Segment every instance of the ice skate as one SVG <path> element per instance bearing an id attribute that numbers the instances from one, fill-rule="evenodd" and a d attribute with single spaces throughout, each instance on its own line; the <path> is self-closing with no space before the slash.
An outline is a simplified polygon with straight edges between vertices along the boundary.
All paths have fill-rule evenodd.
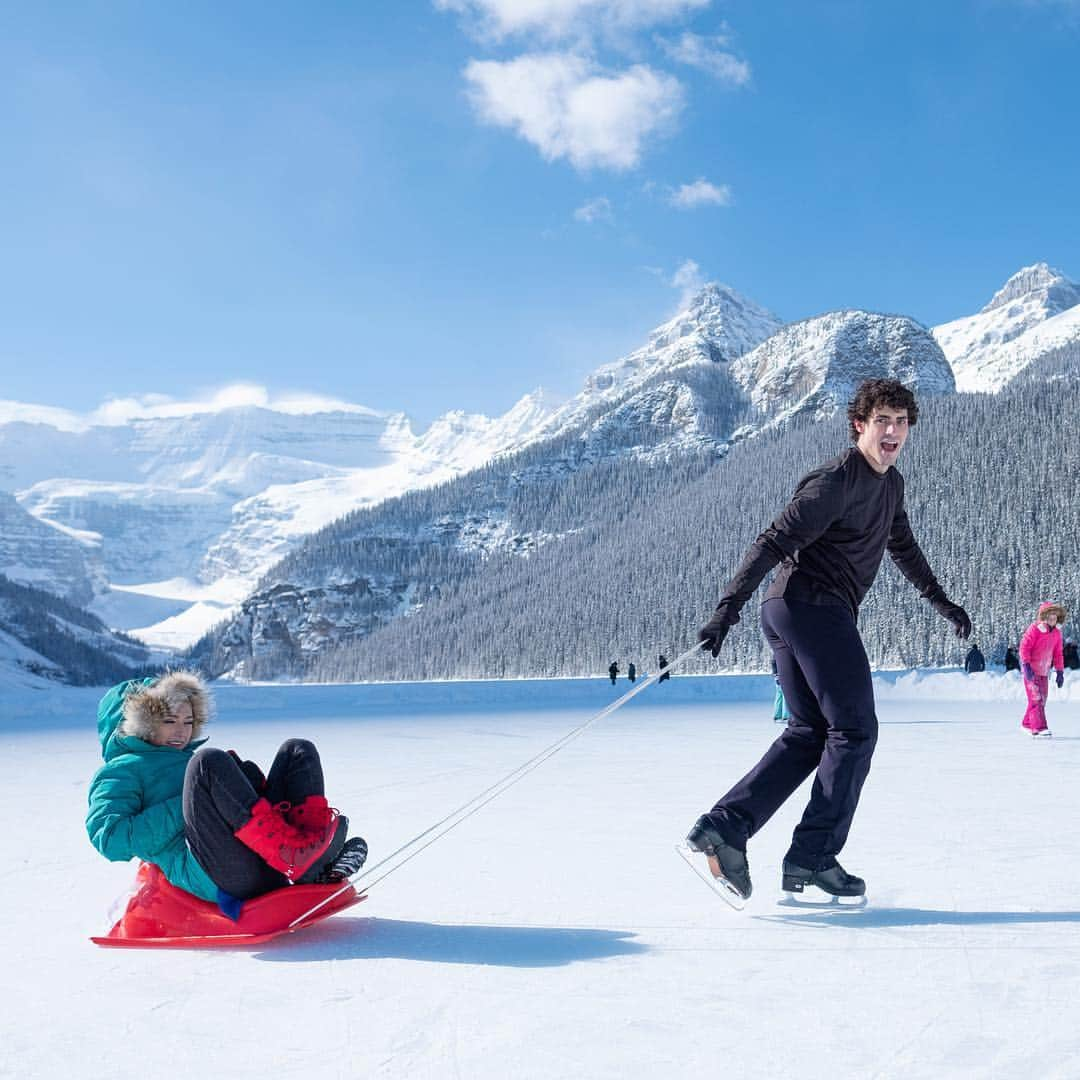
<path id="1" fill-rule="evenodd" d="M 1047 728 L 1039 730 L 1035 730 L 1031 732 L 1033 738 L 1052 738 L 1052 732 Z"/>
<path id="2" fill-rule="evenodd" d="M 341 850 L 330 865 L 323 869 L 318 879 L 320 883 L 334 883 L 350 878 L 360 870 L 365 863 L 368 852 L 367 844 L 362 837 L 353 837 L 346 841 Z"/>
<path id="3" fill-rule="evenodd" d="M 729 844 L 716 827 L 709 815 L 702 815 L 688 835 L 684 844 L 676 845 L 679 853 L 697 874 L 727 902 L 737 909 L 741 909 L 753 891 L 745 852 Z"/>
<path id="4" fill-rule="evenodd" d="M 862 879 L 847 873 L 835 859 L 830 867 L 817 871 L 800 866 L 785 858 L 782 870 L 782 887 L 786 895 L 786 903 L 804 906 L 864 906 L 866 902 L 866 885 Z"/>

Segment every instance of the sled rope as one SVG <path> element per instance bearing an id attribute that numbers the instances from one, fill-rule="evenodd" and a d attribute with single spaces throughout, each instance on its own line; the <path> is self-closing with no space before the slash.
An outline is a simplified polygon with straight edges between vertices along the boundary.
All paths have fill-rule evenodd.
<path id="1" fill-rule="evenodd" d="M 416 848 L 365 886 L 365 893 L 443 836 L 514 785 L 583 733 L 594 724 L 610 715 L 623 705 L 655 682 L 666 672 L 671 672 L 700 650 L 703 643 L 699 642 L 664 668 L 647 677 L 605 708 L 441 819 L 370 867 L 347 879 L 338 890 L 289 923 L 290 928 L 305 920 L 358 882 L 372 875 L 411 848 Z"/>

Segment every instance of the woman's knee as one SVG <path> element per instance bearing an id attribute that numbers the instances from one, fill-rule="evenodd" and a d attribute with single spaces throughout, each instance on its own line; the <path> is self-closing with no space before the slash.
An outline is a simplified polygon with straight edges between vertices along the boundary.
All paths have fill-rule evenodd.
<path id="1" fill-rule="evenodd" d="M 318 758 L 318 752 L 313 742 L 302 738 L 290 738 L 283 743 L 279 749 L 278 754 L 286 756 L 306 758 L 311 757 Z"/>
<path id="2" fill-rule="evenodd" d="M 208 775 L 227 768 L 235 767 L 235 763 L 227 751 L 213 747 L 203 747 L 195 752 L 189 762 L 186 769 L 186 776 Z"/>

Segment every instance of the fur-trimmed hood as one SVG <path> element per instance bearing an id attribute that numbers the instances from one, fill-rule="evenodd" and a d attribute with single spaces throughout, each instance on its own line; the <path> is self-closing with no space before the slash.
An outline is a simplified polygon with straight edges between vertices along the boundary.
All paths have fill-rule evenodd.
<path id="1" fill-rule="evenodd" d="M 207 722 L 211 719 L 213 704 L 209 689 L 199 675 L 193 671 L 179 670 L 166 673 L 152 682 L 133 685 L 123 698 L 122 720 L 118 727 L 118 734 L 133 736 L 149 742 L 155 726 L 177 707 L 185 702 L 190 704 L 193 717 L 192 740 L 198 738 Z"/>
<path id="2" fill-rule="evenodd" d="M 1060 627 L 1066 622 L 1067 612 L 1065 608 L 1059 603 L 1052 601 L 1048 601 L 1040 604 L 1038 610 L 1037 617 L 1037 621 L 1041 621 L 1048 615 L 1052 613 L 1057 615 L 1057 626 Z"/>

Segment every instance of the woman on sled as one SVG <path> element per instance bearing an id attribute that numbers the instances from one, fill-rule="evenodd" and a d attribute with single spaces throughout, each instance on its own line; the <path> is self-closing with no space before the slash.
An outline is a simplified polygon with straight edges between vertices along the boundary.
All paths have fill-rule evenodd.
<path id="1" fill-rule="evenodd" d="M 125 862 L 135 856 L 158 867 L 172 885 L 217 904 L 228 917 L 237 919 L 243 901 L 293 883 L 334 882 L 350 876 L 362 867 L 368 848 L 361 837 L 346 840 L 348 820 L 327 804 L 319 754 L 311 741 L 288 739 L 278 751 L 266 777 L 254 762 L 241 760 L 235 752 L 206 747 L 202 732 L 214 709 L 209 690 L 197 673 L 175 670 L 154 678 L 129 681 L 112 688 L 98 706 L 98 728 L 104 762 L 91 781 L 86 827 L 92 843 L 108 860 Z"/>

